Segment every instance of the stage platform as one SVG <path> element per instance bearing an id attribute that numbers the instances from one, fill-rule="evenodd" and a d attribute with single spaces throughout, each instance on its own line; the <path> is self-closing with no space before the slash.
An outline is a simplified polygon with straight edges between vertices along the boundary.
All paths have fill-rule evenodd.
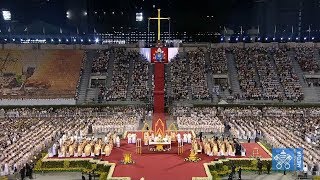
<path id="1" fill-rule="evenodd" d="M 164 152 L 151 152 L 146 150 L 147 146 L 143 146 L 143 150 L 141 155 L 136 154 L 136 144 L 128 144 L 126 139 L 121 139 L 121 145 L 119 148 L 115 147 L 113 149 L 110 156 L 102 156 L 102 159 L 111 163 L 115 163 L 116 166 L 112 175 L 114 177 L 130 177 L 134 180 L 138 180 L 143 177 L 147 180 L 156 180 L 171 179 L 174 177 L 175 180 L 190 180 L 194 177 L 206 177 L 205 169 L 203 164 L 211 162 L 218 159 L 223 157 L 216 156 L 208 156 L 204 154 L 197 154 L 201 159 L 198 163 L 185 162 L 184 159 L 190 155 L 191 144 L 185 144 L 183 153 L 180 155 L 177 154 L 177 144 L 175 143 L 172 144 L 172 151 Z M 246 156 L 236 156 L 224 157 L 229 159 L 236 158 L 252 158 L 254 149 L 257 148 L 259 152 L 259 156 L 262 158 L 272 158 L 267 151 L 257 143 L 241 143 L 246 149 Z M 124 165 L 120 162 L 122 159 L 124 153 L 131 153 L 135 164 L 129 165 Z M 61 158 L 50 158 L 51 160 L 58 159 L 62 159 Z M 97 159 L 101 159 L 100 155 Z M 86 159 L 91 159 L 89 158 L 83 158 Z M 67 159 L 69 158 L 62 158 Z"/>

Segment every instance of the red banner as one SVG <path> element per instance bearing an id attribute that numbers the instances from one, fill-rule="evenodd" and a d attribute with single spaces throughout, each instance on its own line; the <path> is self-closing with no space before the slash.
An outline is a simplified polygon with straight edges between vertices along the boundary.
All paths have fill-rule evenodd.
<path id="1" fill-rule="evenodd" d="M 151 48 L 151 63 L 161 62 L 164 63 L 168 63 L 168 48 L 158 47 L 156 48 Z"/>

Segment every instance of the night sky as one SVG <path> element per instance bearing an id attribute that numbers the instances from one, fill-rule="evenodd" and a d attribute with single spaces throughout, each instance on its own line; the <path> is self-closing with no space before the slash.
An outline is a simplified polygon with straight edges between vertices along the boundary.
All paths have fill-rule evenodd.
<path id="1" fill-rule="evenodd" d="M 171 27 L 173 31 L 199 32 L 204 31 L 219 31 L 225 26 L 235 26 L 248 24 L 251 14 L 252 4 L 251 0 L 199 0 L 195 1 L 183 0 L 22 0 L 2 0 L 0 8 L 9 9 L 12 13 L 13 19 L 22 24 L 28 24 L 34 21 L 39 20 L 58 26 L 66 26 L 68 20 L 66 17 L 66 11 L 71 8 L 76 9 L 80 12 L 88 10 L 88 24 L 89 28 L 95 28 L 102 32 L 111 30 L 112 28 L 117 29 L 123 28 L 123 30 L 136 29 L 145 30 L 147 26 L 147 17 L 152 16 L 156 16 L 156 8 L 162 8 L 162 16 L 170 16 L 172 19 Z M 135 12 L 144 12 L 144 22 L 135 22 Z M 163 23 L 163 28 L 167 28 L 167 24 Z M 79 13 L 77 16 L 81 16 Z"/>

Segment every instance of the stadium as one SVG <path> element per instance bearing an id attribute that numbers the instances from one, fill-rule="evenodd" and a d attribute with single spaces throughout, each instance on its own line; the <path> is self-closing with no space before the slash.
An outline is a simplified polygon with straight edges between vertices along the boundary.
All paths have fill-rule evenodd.
<path id="1" fill-rule="evenodd" d="M 286 0 L 240 1 L 236 0 L 218 1 L 208 1 L 202 0 L 197 3 L 165 1 L 121 0 L 109 4 L 101 1 L 73 0 L 27 0 L 22 3 L 14 0 L 1 3 L 0 44 L 0 180 L 32 179 L 49 180 L 53 179 L 148 180 L 170 179 L 174 180 L 259 179 L 269 180 L 298 179 L 320 179 L 320 22 L 312 22 L 320 13 L 319 1 Z"/>

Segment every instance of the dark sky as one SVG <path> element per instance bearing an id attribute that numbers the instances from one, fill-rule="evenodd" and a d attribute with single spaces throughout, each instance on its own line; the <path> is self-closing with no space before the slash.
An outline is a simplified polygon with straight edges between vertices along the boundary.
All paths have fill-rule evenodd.
<path id="1" fill-rule="evenodd" d="M 156 9 L 161 7 L 163 16 L 170 16 L 172 19 L 172 25 L 171 27 L 173 31 L 190 31 L 194 32 L 203 31 L 216 31 L 225 25 L 230 26 L 239 24 L 243 24 L 250 21 L 251 7 L 251 0 L 192 0 L 194 1 L 186 0 L 1 0 L 0 8 L 11 9 L 14 19 L 22 23 L 27 24 L 36 20 L 41 20 L 56 25 L 63 26 L 66 22 L 66 11 L 70 8 L 83 9 L 88 8 L 88 24 L 90 28 L 95 27 L 101 31 L 108 31 L 112 27 L 118 28 L 123 27 L 127 29 L 132 28 L 146 29 L 147 25 L 147 17 L 156 15 Z M 135 22 L 135 12 L 144 12 L 144 22 Z M 86 2 L 88 7 L 84 7 L 82 2 Z M 164 29 L 168 25 L 164 23 Z"/>

